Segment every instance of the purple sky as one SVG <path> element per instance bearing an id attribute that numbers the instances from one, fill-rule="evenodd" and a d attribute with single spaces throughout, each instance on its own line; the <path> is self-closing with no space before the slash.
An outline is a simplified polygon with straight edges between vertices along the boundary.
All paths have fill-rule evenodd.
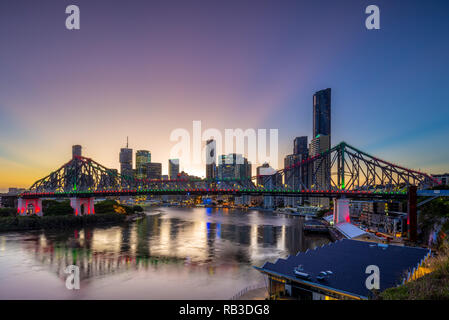
<path id="1" fill-rule="evenodd" d="M 15 186 L 27 187 L 70 159 L 71 144 L 82 144 L 86 155 L 109 167 L 118 168 L 118 153 L 129 135 L 132 149 L 150 149 L 154 161 L 163 162 L 163 171 L 167 173 L 167 160 L 173 143 L 169 141 L 170 132 L 178 127 L 192 131 L 192 120 L 201 120 L 204 128 L 254 128 L 279 129 L 280 165 L 285 154 L 291 153 L 294 136 L 307 135 L 311 138 L 312 124 L 312 96 L 315 91 L 329 87 L 333 90 L 332 128 L 333 142 L 345 141 L 367 152 L 408 167 L 435 173 L 448 171 L 449 105 L 449 68 L 447 60 L 449 53 L 448 1 L 407 1 L 389 0 L 363 1 L 357 0 L 335 1 L 106 1 L 100 0 L 46 1 L 5 0 L 0 3 L 0 189 Z M 381 8 L 381 30 L 369 31 L 364 26 L 366 6 L 375 3 Z M 65 6 L 77 4 L 81 12 L 81 30 L 70 31 L 65 28 Z M 204 167 L 181 163 L 181 168 L 194 174 L 204 175 Z"/>

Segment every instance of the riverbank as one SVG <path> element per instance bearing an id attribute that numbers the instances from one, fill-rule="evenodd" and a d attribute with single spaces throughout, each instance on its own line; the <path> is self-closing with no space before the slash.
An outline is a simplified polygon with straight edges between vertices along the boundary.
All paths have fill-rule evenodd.
<path id="1" fill-rule="evenodd" d="M 142 214 L 136 214 L 128 215 L 116 213 L 103 213 L 101 214 L 78 216 L 69 215 L 59 216 L 44 216 L 40 217 L 35 215 L 31 216 L 24 216 L 2 217 L 0 219 L 0 232 L 11 231 L 19 231 L 43 229 L 63 229 L 77 227 L 100 225 L 104 225 L 117 224 L 137 219 Z"/>

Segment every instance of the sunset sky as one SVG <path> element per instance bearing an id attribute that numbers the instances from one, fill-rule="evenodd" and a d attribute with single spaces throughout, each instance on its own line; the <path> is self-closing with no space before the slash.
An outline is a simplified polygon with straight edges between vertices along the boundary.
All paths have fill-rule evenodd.
<path id="1" fill-rule="evenodd" d="M 130 148 L 151 150 L 153 161 L 163 163 L 163 173 L 167 174 L 169 151 L 175 143 L 169 141 L 170 132 L 179 127 L 192 132 L 192 121 L 201 119 L 203 128 L 279 129 L 279 165 L 282 166 L 284 156 L 292 152 L 294 136 L 312 135 L 312 96 L 315 91 L 332 87 L 332 142 L 344 141 L 381 158 L 430 173 L 449 172 L 449 1 L 349 0 L 280 1 L 248 0 L 210 1 L 182 0 L 139 1 L 111 0 L 2 0 L 0 8 L 0 191 L 12 187 L 27 187 L 71 159 L 71 144 L 81 144 L 85 155 L 110 168 L 119 168 L 118 155 L 129 135 Z M 78 5 L 81 12 L 81 30 L 65 29 L 65 7 L 70 4 Z M 379 5 L 381 12 L 381 30 L 365 29 L 365 8 L 371 4 Z M 204 167 L 181 163 L 181 169 L 204 177 Z"/>

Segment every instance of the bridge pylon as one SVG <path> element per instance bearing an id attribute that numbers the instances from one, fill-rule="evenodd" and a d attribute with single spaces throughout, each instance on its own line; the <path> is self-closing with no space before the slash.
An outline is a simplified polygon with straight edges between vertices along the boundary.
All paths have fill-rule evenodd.
<path id="1" fill-rule="evenodd" d="M 410 186 L 408 192 L 408 215 L 407 219 L 408 231 L 408 236 L 410 241 L 415 242 L 417 241 L 417 187 L 415 186 Z"/>
<path id="2" fill-rule="evenodd" d="M 334 198 L 334 206 L 333 219 L 334 225 L 340 224 L 341 223 L 350 222 L 349 209 L 349 199 L 343 198 Z"/>
<path id="3" fill-rule="evenodd" d="M 22 198 L 18 198 L 18 206 L 17 213 L 22 216 L 35 214 L 39 216 L 43 216 L 42 203 L 42 199 L 38 198 L 26 199 Z"/>
<path id="4" fill-rule="evenodd" d="M 89 197 L 91 198 L 70 198 L 70 204 L 74 211 L 75 216 L 86 215 L 90 215 L 95 214 L 94 203 L 94 197 Z"/>

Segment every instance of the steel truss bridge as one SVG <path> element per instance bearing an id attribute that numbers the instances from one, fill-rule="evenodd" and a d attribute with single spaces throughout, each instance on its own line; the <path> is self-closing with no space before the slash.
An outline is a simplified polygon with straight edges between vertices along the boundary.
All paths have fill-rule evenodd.
<path id="1" fill-rule="evenodd" d="M 427 174 L 391 163 L 373 156 L 343 142 L 319 154 L 300 161 L 269 176 L 256 176 L 245 179 L 195 179 L 187 177 L 173 180 L 159 180 L 140 179 L 120 174 L 115 170 L 107 168 L 89 158 L 76 156 L 58 169 L 47 176 L 37 181 L 26 191 L 19 196 L 25 199 L 51 197 L 51 198 L 74 197 L 82 198 L 91 197 L 151 195 L 230 195 L 237 196 L 246 195 L 310 197 L 329 197 L 406 199 L 410 185 L 424 190 L 438 184 L 437 180 Z"/>

